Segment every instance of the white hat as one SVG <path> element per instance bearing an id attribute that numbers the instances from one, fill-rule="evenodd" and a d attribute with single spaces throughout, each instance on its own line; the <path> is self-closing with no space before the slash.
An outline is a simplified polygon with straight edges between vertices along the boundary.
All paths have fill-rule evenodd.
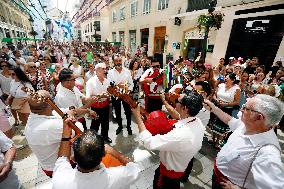
<path id="1" fill-rule="evenodd" d="M 106 68 L 106 64 L 104 63 L 98 63 L 97 65 L 96 63 L 95 70 L 99 68 Z"/>

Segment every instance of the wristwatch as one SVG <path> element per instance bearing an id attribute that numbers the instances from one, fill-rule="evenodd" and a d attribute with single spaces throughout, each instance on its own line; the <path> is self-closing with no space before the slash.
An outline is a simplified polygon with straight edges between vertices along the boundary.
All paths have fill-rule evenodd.
<path id="1" fill-rule="evenodd" d="M 69 142 L 71 139 L 71 137 L 67 137 L 69 138 L 61 138 L 61 140 L 62 142 L 67 141 Z"/>

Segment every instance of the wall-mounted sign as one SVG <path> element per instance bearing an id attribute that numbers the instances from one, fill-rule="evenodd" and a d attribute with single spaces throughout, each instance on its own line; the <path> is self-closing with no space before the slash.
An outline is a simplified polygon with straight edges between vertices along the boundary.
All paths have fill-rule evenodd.
<path id="1" fill-rule="evenodd" d="M 181 43 L 179 42 L 173 42 L 172 46 L 174 50 L 175 49 L 180 49 L 181 47 Z"/>
<path id="2" fill-rule="evenodd" d="M 208 45 L 207 48 L 207 52 L 209 52 L 213 53 L 214 47 L 214 45 Z"/>
<path id="3" fill-rule="evenodd" d="M 199 30 L 198 28 L 193 28 L 195 29 L 190 30 L 185 33 L 185 39 L 204 39 L 205 33 L 203 29 Z"/>

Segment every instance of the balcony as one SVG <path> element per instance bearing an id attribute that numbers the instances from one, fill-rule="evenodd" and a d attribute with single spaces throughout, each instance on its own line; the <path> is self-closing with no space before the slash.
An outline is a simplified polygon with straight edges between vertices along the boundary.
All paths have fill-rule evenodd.
<path id="1" fill-rule="evenodd" d="M 208 9 L 209 7 L 209 3 L 213 0 L 188 0 L 188 6 L 186 12 L 190 12 L 199 10 Z"/>

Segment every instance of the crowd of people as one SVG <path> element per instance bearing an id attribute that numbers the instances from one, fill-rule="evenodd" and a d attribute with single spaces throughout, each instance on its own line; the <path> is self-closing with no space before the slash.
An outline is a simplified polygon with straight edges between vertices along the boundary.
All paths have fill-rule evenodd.
<path id="1" fill-rule="evenodd" d="M 128 135 L 133 135 L 132 114 L 135 118 L 139 132 L 139 139 L 146 150 L 159 150 L 160 166 L 156 169 L 152 188 L 180 188 L 180 182 L 187 182 L 194 162 L 194 157 L 202 147 L 205 130 L 210 131 L 212 140 L 207 142 L 219 152 L 215 161 L 212 179 L 212 188 L 284 188 L 284 174 L 280 146 L 277 136 L 277 129 L 284 130 L 284 68 L 281 61 L 274 62 L 272 66 L 262 65 L 258 58 L 247 59 L 230 57 L 228 61 L 221 57 L 217 64 L 209 64 L 199 59 L 195 60 L 180 59 L 163 64 L 154 57 L 147 56 L 146 47 L 142 52 L 139 47 L 136 53 L 131 53 L 125 48 L 107 44 L 80 43 L 76 41 L 65 43 L 45 41 L 36 46 L 32 45 L 18 47 L 10 46 L 3 46 L 0 51 L 0 150 L 0 188 L 19 188 L 20 185 L 12 165 L 16 152 L 12 139 L 15 129 L 23 127 L 22 134 L 27 140 L 28 145 L 37 158 L 40 166 L 46 175 L 52 178 L 53 188 L 127 188 L 139 178 L 140 170 L 139 165 L 111 147 L 112 140 L 109 136 L 109 124 L 112 118 L 117 124 L 116 135 L 121 134 L 126 127 Z M 117 167 L 107 166 L 103 159 L 107 153 L 122 164 Z M 135 101 L 144 101 L 145 107 L 133 106 L 123 98 L 123 93 Z M 115 86 L 121 96 L 113 96 L 108 89 Z M 78 134 L 71 130 L 73 124 L 82 131 Z M 122 105 L 126 118 L 126 124 L 124 128 L 122 116 Z M 8 120 L 9 115 L 15 119 L 12 126 Z M 171 126 L 165 133 L 164 125 Z M 86 124 L 89 118 L 91 124 Z"/>

